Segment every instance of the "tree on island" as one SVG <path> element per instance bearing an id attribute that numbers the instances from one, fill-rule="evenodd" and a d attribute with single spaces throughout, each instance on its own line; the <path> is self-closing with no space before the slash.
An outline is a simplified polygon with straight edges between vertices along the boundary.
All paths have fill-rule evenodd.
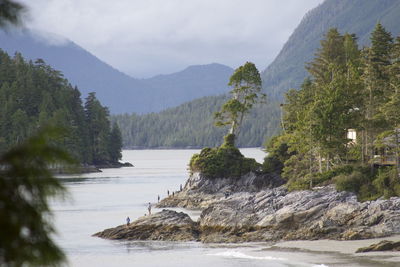
<path id="1" fill-rule="evenodd" d="M 262 88 L 261 83 L 262 85 L 260 74 L 255 65 L 250 62 L 246 62 L 244 65 L 235 70 L 229 81 L 228 85 L 234 88 L 229 92 L 233 97 L 223 104 L 220 111 L 215 113 L 216 126 L 220 127 L 230 125 L 229 135 L 233 135 L 233 142 L 236 135 L 237 137 L 245 115 L 245 114 L 249 112 L 255 104 L 266 98 L 266 94 L 261 93 Z"/>
<path id="2" fill-rule="evenodd" d="M 261 93 L 261 80 L 259 72 L 253 63 L 247 62 L 244 65 L 239 67 L 230 78 L 229 85 L 234 87 L 230 92 L 233 97 L 221 106 L 221 110 L 215 113 L 216 126 L 226 126 L 230 125 L 229 133 L 224 138 L 224 142 L 220 147 L 212 148 L 203 148 L 199 154 L 194 154 L 189 164 L 192 172 L 199 172 L 204 176 L 208 178 L 237 178 L 250 172 L 257 172 L 262 166 L 253 159 L 244 157 L 235 145 L 235 137 L 238 133 L 246 113 L 250 111 L 253 106 L 261 100 L 265 99 L 265 95 Z"/>

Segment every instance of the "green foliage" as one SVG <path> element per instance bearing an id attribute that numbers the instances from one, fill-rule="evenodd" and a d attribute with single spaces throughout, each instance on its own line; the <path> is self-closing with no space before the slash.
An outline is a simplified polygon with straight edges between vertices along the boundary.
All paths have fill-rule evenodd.
<path id="1" fill-rule="evenodd" d="M 121 130 L 124 148 L 154 148 L 161 147 L 166 148 L 213 147 L 218 146 L 227 130 L 227 128 L 218 128 L 214 126 L 213 114 L 228 100 L 227 96 L 209 96 L 188 102 L 177 107 L 168 109 L 159 113 L 153 113 L 141 115 L 135 114 L 124 114 L 111 116 L 112 123 L 117 123 Z M 240 132 L 235 141 L 235 144 L 240 147 L 260 147 L 266 138 L 274 135 L 280 132 L 279 121 L 279 105 L 276 103 L 269 103 L 261 105 L 255 105 L 243 122 Z"/>
<path id="2" fill-rule="evenodd" d="M 233 89 L 229 92 L 233 97 L 223 104 L 220 111 L 215 113 L 216 126 L 223 126 L 230 125 L 230 129 L 229 133 L 232 134 L 237 135 L 242 124 L 244 116 L 252 109 L 253 105 L 260 101 L 265 95 L 261 93 L 261 79 L 258 71 L 254 64 L 250 62 L 246 62 L 244 65 L 235 70 L 235 71 L 231 77 L 228 85 L 233 86 Z"/>
<path id="3" fill-rule="evenodd" d="M 122 157 L 121 149 L 122 145 L 122 138 L 121 133 L 117 124 L 114 123 L 112 130 L 110 134 L 109 142 L 109 146 L 108 150 L 110 155 L 110 158 L 112 162 L 118 162 Z"/>
<path id="4" fill-rule="evenodd" d="M 224 136 L 224 141 L 221 147 L 226 148 L 230 148 L 235 147 L 235 135 L 233 134 L 226 134 L 228 135 Z"/>
<path id="5" fill-rule="evenodd" d="M 342 174 L 335 178 L 335 181 L 336 189 L 340 191 L 347 191 L 354 192 L 358 193 L 359 190 L 364 181 L 364 177 L 362 173 L 358 171 L 354 171 L 349 175 Z"/>
<path id="6" fill-rule="evenodd" d="M 53 141 L 58 147 L 63 148 L 82 163 L 89 164 L 95 164 L 116 163 L 121 149 L 121 142 L 116 139 L 118 128 L 111 132 L 108 110 L 99 103 L 94 94 L 90 94 L 89 100 L 83 108 L 80 91 L 71 86 L 61 73 L 53 69 L 40 59 L 36 60 L 35 63 L 24 61 L 23 57 L 18 53 L 12 58 L 6 53 L 0 50 L 0 153 L 6 151 L 11 147 L 20 143 L 39 130 L 49 125 L 56 127 L 60 127 L 64 129 L 62 136 Z"/>
<path id="7" fill-rule="evenodd" d="M 1 230 L 0 247 L 0 261 L 2 266 L 40 266 L 55 265 L 65 260 L 64 254 L 51 239 L 54 229 L 50 220 L 50 212 L 48 202 L 49 198 L 65 194 L 65 190 L 60 181 L 54 178 L 49 167 L 62 166 L 66 167 L 74 162 L 68 153 L 49 142 L 56 132 L 59 136 L 60 131 L 47 129 L 34 136 L 0 156 L 0 226 Z"/>
<path id="8" fill-rule="evenodd" d="M 371 36 L 372 46 L 359 51 L 355 35 L 348 34 L 342 35 L 335 29 L 329 30 L 322 41 L 313 61 L 307 67 L 311 77 L 305 80 L 300 91 L 290 90 L 286 96 L 286 103 L 282 105 L 283 115 L 282 122 L 284 130 L 281 136 L 272 139 L 267 148 L 269 154 L 264 163 L 265 171 L 282 170 L 282 177 L 286 179 L 288 190 L 309 189 L 314 186 L 335 183 L 338 190 L 354 191 L 362 201 L 383 196 L 388 197 L 400 194 L 398 172 L 400 168 L 399 101 L 399 46 L 400 38 L 393 44 L 391 35 L 378 23 Z M 347 134 L 350 129 L 357 134 L 357 140 L 347 140 Z M 383 165 L 396 165 L 389 172 Z M 375 154 L 378 150 L 382 162 L 378 162 Z M 377 172 L 372 171 L 377 168 Z"/>
<path id="9" fill-rule="evenodd" d="M 314 186 L 321 185 L 327 182 L 329 182 L 335 177 L 341 175 L 347 175 L 353 172 L 353 166 L 351 165 L 343 165 L 345 166 L 340 166 L 332 169 L 328 171 L 321 173 L 314 173 L 312 176 L 312 182 Z"/>
<path id="10" fill-rule="evenodd" d="M 400 196 L 400 179 L 398 170 L 394 167 L 386 167 L 388 168 L 383 168 L 379 169 L 379 170 L 376 177 L 373 182 L 373 184 L 379 194 L 379 195 L 383 195 L 385 198 L 389 198 L 395 196 Z"/>
<path id="11" fill-rule="evenodd" d="M 342 191 L 348 191 L 356 193 L 360 201 L 374 200 L 382 196 L 386 198 L 400 195 L 400 181 L 398 172 L 395 167 L 385 167 L 376 169 L 371 173 L 370 166 L 360 166 L 355 168 L 351 173 L 338 175 L 334 180 L 337 190 Z"/>
<path id="12" fill-rule="evenodd" d="M 276 172 L 280 174 L 283 170 L 284 164 L 293 154 L 288 151 L 289 147 L 288 144 L 288 140 L 285 139 L 286 135 L 273 136 L 267 143 L 266 146 L 266 150 L 268 154 L 264 159 L 262 167 L 263 171 L 267 173 Z"/>
<path id="13" fill-rule="evenodd" d="M 194 154 L 191 159 L 189 164 L 191 172 L 199 172 L 206 177 L 210 179 L 217 178 L 237 178 L 250 172 L 255 172 L 260 170 L 261 165 L 251 158 L 246 158 L 240 153 L 239 149 L 235 148 L 229 141 L 230 137 L 229 136 L 225 139 L 228 140 L 223 146 L 215 148 L 203 148 L 199 154 Z"/>

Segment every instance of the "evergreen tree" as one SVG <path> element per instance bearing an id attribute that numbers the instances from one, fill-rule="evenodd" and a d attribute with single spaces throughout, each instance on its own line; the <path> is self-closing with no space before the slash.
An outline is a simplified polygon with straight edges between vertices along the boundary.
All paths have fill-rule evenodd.
<path id="1" fill-rule="evenodd" d="M 365 116 L 363 128 L 365 129 L 364 148 L 363 150 L 372 167 L 374 155 L 374 141 L 378 135 L 379 129 L 386 129 L 388 126 L 384 116 L 380 111 L 380 106 L 385 103 L 390 95 L 389 76 L 389 66 L 391 62 L 392 37 L 390 33 L 386 31 L 380 23 L 378 23 L 371 35 L 371 40 L 372 46 L 364 50 L 364 71 L 363 78 L 365 86 L 365 95 L 364 105 L 365 109 L 363 112 Z"/>
<path id="2" fill-rule="evenodd" d="M 363 201 L 381 196 L 389 197 L 400 194 L 399 168 L 400 164 L 400 101 L 399 86 L 400 38 L 393 44 L 391 35 L 378 23 L 371 37 L 372 46 L 359 51 L 355 36 L 350 34 L 340 35 L 335 28 L 328 31 L 314 60 L 306 66 L 312 76 L 305 81 L 300 91 L 290 90 L 286 96 L 286 102 L 283 106 L 283 125 L 284 131 L 281 136 L 274 138 L 268 146 L 269 156 L 265 159 L 264 168 L 269 171 L 282 171 L 282 176 L 288 180 L 288 188 L 292 190 L 310 188 L 317 184 L 336 183 L 337 189 L 355 191 Z M 356 139 L 349 140 L 346 135 L 350 129 L 358 134 Z M 389 168 L 384 165 L 393 165 L 393 156 L 397 168 Z M 380 169 L 378 173 L 374 172 L 376 168 Z"/>
<path id="3" fill-rule="evenodd" d="M 122 143 L 122 138 L 120 130 L 117 124 L 115 123 L 114 122 L 110 135 L 109 144 L 109 148 L 110 160 L 113 162 L 118 162 L 122 157 L 121 151 Z"/>
<path id="4" fill-rule="evenodd" d="M 260 99 L 265 97 L 265 95 L 261 93 L 261 79 L 258 71 L 254 64 L 250 62 L 246 62 L 244 65 L 239 67 L 230 78 L 228 85 L 233 86 L 233 89 L 229 92 L 233 97 L 221 106 L 221 111 L 215 113 L 216 125 L 221 126 L 230 125 L 229 135 L 238 136 L 239 129 L 242 124 L 245 114 L 249 112 L 253 105 L 260 101 Z"/>
<path id="5" fill-rule="evenodd" d="M 86 112 L 82 104 L 81 95 L 78 89 L 71 86 L 59 71 L 53 69 L 40 59 L 33 62 L 27 62 L 23 59 L 22 55 L 18 53 L 12 58 L 6 53 L 0 50 L 0 152 L 4 152 L 13 146 L 22 142 L 37 131 L 50 125 L 64 129 L 64 133 L 57 140 L 53 140 L 54 144 L 67 151 L 76 158 L 79 162 L 89 164 L 110 164 L 115 163 L 115 154 L 118 148 L 113 147 L 114 159 L 111 160 L 109 143 L 111 133 L 108 110 L 101 105 L 94 95 L 89 97 L 91 105 L 88 104 Z M 121 150 L 121 144 L 119 144 L 119 151 Z"/>

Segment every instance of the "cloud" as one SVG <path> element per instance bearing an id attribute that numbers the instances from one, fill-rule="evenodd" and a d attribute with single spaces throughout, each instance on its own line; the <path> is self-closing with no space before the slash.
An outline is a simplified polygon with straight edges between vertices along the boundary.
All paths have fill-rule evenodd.
<path id="1" fill-rule="evenodd" d="M 323 0 L 310 0 L 306 1 L 290 0 L 133 0 L 37 0 L 33 1 L 23 0 L 30 9 L 32 19 L 29 23 L 29 27 L 38 30 L 51 32 L 67 37 L 115 67 L 136 77 L 150 76 L 161 73 L 170 73 L 184 68 L 188 65 L 216 62 L 236 67 L 248 60 L 256 63 L 263 70 L 273 59 L 306 12 L 320 3 Z"/>

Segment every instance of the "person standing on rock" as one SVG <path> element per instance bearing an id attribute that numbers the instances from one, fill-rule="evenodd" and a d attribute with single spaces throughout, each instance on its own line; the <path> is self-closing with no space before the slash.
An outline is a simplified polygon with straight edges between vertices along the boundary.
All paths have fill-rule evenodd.
<path id="1" fill-rule="evenodd" d="M 151 214 L 151 204 L 149 201 L 148 206 L 148 210 L 150 216 Z"/>
<path id="2" fill-rule="evenodd" d="M 129 216 L 126 218 L 127 226 L 129 226 L 130 222 L 130 220 Z"/>
<path id="3" fill-rule="evenodd" d="M 183 187 L 182 188 L 182 184 L 180 184 L 180 191 L 182 191 Z"/>
<path id="4" fill-rule="evenodd" d="M 168 197 L 170 193 L 168 189 L 167 192 Z"/>
<path id="5" fill-rule="evenodd" d="M 158 203 L 160 200 L 160 195 L 158 195 Z"/>

